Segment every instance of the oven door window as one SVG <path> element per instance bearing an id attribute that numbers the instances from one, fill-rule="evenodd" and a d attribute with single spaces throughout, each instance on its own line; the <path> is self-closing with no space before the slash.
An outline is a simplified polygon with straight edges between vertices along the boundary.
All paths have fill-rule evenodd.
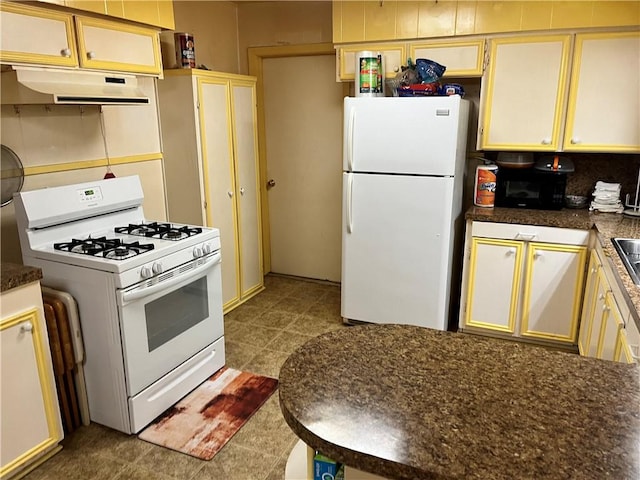
<path id="1" fill-rule="evenodd" d="M 147 332 L 148 350 L 151 352 L 201 322 L 207 319 L 209 315 L 207 287 L 207 278 L 203 277 L 145 305 L 145 313 Z"/>

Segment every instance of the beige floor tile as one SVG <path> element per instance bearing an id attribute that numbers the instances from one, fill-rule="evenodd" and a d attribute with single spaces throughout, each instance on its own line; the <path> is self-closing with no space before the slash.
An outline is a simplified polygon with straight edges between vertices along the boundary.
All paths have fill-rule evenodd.
<path id="1" fill-rule="evenodd" d="M 297 312 L 290 312 L 272 309 L 264 312 L 257 318 L 255 324 L 268 328 L 282 329 L 294 322 L 299 315 Z"/>
<path id="2" fill-rule="evenodd" d="M 230 337 L 232 341 L 246 344 L 261 348 L 262 348 L 274 338 L 277 336 L 280 330 L 276 329 L 260 327 L 255 325 L 245 325 L 237 329 Z"/>
<path id="3" fill-rule="evenodd" d="M 62 451 L 50 459 L 41 467 L 23 478 L 30 480 L 38 479 L 39 480 L 84 480 L 88 479 L 97 480 L 112 480 L 122 471 L 128 466 L 127 462 L 103 456 L 94 452 L 85 453 L 80 451 L 67 452 L 63 449 Z"/>
<path id="4" fill-rule="evenodd" d="M 293 296 L 289 296 L 285 297 L 272 305 L 271 309 L 280 311 L 296 313 L 305 313 L 317 299 Z"/>
<path id="5" fill-rule="evenodd" d="M 225 315 L 225 319 L 231 321 L 235 321 L 243 323 L 249 322 L 260 316 L 264 312 L 264 308 L 260 307 L 253 306 L 249 304 L 243 304 L 238 307 Z"/>
<path id="6" fill-rule="evenodd" d="M 165 475 L 179 479 L 188 479 L 195 475 L 204 465 L 206 461 L 159 446 L 151 445 L 151 449 L 138 459 L 135 464 L 149 470 L 161 472 Z"/>
<path id="7" fill-rule="evenodd" d="M 175 480 L 173 477 L 166 475 L 156 469 L 151 470 L 141 466 L 132 464 L 128 466 L 113 479 L 116 480 Z"/>
<path id="8" fill-rule="evenodd" d="M 269 350 L 274 350 L 285 353 L 290 355 L 292 353 L 305 343 L 314 338 L 314 336 L 302 334 L 303 333 L 288 331 L 282 331 L 264 347 Z"/>
<path id="9" fill-rule="evenodd" d="M 235 342 L 225 337 L 225 356 L 226 366 L 237 369 L 242 370 L 244 366 L 256 356 L 261 349 L 254 346 Z"/>
<path id="10" fill-rule="evenodd" d="M 332 320 L 338 322 L 342 322 L 342 318 L 341 314 L 340 303 L 336 304 L 326 303 L 323 301 L 319 301 L 310 306 L 305 313 L 305 314 L 310 316 L 317 317 L 328 320 Z"/>
<path id="11" fill-rule="evenodd" d="M 258 451 L 254 451 L 246 448 L 229 443 L 209 462 L 194 476 L 190 480 L 209 480 L 214 479 L 237 480 L 264 480 L 277 462 L 279 457 Z"/>
<path id="12" fill-rule="evenodd" d="M 244 369 L 257 374 L 268 376 L 274 378 L 278 378 L 280 369 L 283 363 L 285 362 L 289 355 L 288 354 L 272 350 L 263 349 L 245 365 Z"/>
<path id="13" fill-rule="evenodd" d="M 307 314 L 303 314 L 297 318 L 295 322 L 286 327 L 286 331 L 290 331 L 315 336 L 342 328 L 348 328 L 343 324 L 341 319 L 328 319 Z"/>

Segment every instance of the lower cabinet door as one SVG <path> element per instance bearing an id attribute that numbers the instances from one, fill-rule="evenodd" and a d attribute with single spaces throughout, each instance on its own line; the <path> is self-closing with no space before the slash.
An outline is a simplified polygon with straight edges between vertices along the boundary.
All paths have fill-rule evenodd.
<path id="1" fill-rule="evenodd" d="M 611 292 L 607 292 L 605 298 L 604 313 L 602 319 L 602 323 L 600 331 L 600 338 L 596 357 L 607 360 L 614 360 L 616 355 L 617 346 L 620 332 L 623 328 L 624 324 L 620 311 Z"/>
<path id="2" fill-rule="evenodd" d="M 62 437 L 55 386 L 50 365 L 47 361 L 47 338 L 36 308 L 3 321 L 0 327 L 0 347 L 2 352 L 0 400 L 1 407 L 0 434 L 2 445 L 0 452 L 0 477 L 5 478 L 10 474 L 23 468 L 56 446 Z"/>
<path id="3" fill-rule="evenodd" d="M 607 294 L 609 291 L 609 285 L 602 269 L 599 269 L 598 274 L 598 285 L 596 291 L 596 297 L 594 302 L 588 347 L 585 355 L 591 357 L 597 357 L 600 341 L 601 329 L 607 313 L 605 301 Z"/>
<path id="4" fill-rule="evenodd" d="M 579 351 L 581 355 L 586 356 L 588 352 L 593 321 L 599 281 L 599 276 L 598 272 L 601 267 L 601 263 L 595 250 L 592 250 L 590 260 L 583 303 L 583 307 L 579 331 L 578 342 Z"/>
<path id="5" fill-rule="evenodd" d="M 530 337 L 570 343 L 575 343 L 577 339 L 578 319 L 580 309 L 587 247 L 581 246 L 539 243 L 531 242 L 527 251 L 526 270 L 523 301 L 523 311 L 521 333 L 523 337 Z"/>
<path id="6" fill-rule="evenodd" d="M 467 296 L 467 308 L 465 318 L 465 326 L 514 334 L 515 331 L 517 311 L 521 277 L 521 270 L 524 242 L 507 240 L 473 237 L 471 246 L 470 271 Z"/>

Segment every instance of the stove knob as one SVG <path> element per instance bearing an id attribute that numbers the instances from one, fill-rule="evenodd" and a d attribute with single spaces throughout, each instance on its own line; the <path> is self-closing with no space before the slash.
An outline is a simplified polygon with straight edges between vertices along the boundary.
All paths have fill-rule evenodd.
<path id="1" fill-rule="evenodd" d="M 153 275 L 153 273 L 150 267 L 146 266 L 143 266 L 140 272 L 141 277 L 146 279 L 152 277 Z"/>
<path id="2" fill-rule="evenodd" d="M 154 262 L 152 266 L 152 270 L 154 274 L 161 274 L 163 271 L 163 267 L 161 263 L 159 262 Z"/>
<path id="3" fill-rule="evenodd" d="M 205 255 L 211 253 L 211 245 L 207 243 L 205 243 L 202 248 Z"/>
<path id="4" fill-rule="evenodd" d="M 202 257 L 203 256 L 203 252 L 201 247 L 197 246 L 193 248 L 193 254 L 194 258 Z"/>

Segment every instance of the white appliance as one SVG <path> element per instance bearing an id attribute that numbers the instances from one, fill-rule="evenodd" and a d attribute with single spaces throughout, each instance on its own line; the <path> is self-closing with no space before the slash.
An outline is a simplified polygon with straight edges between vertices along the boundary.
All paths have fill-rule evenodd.
<path id="1" fill-rule="evenodd" d="M 408 324 L 447 330 L 451 296 L 454 243 L 461 241 L 456 235 L 463 222 L 461 213 L 469 108 L 469 102 L 455 95 L 446 97 L 423 97 L 345 98 L 344 105 L 342 280 L 341 312 L 345 322 L 395 323 Z"/>
<path id="2" fill-rule="evenodd" d="M 143 216 L 143 189 L 137 175 L 19 193 L 14 198 L 23 260 L 24 264 L 42 268 L 44 286 L 71 293 L 78 305 L 85 355 L 84 373 L 91 420 L 126 433 L 136 433 L 223 366 L 225 362 L 222 307 L 220 239 L 218 229 L 149 221 Z"/>

